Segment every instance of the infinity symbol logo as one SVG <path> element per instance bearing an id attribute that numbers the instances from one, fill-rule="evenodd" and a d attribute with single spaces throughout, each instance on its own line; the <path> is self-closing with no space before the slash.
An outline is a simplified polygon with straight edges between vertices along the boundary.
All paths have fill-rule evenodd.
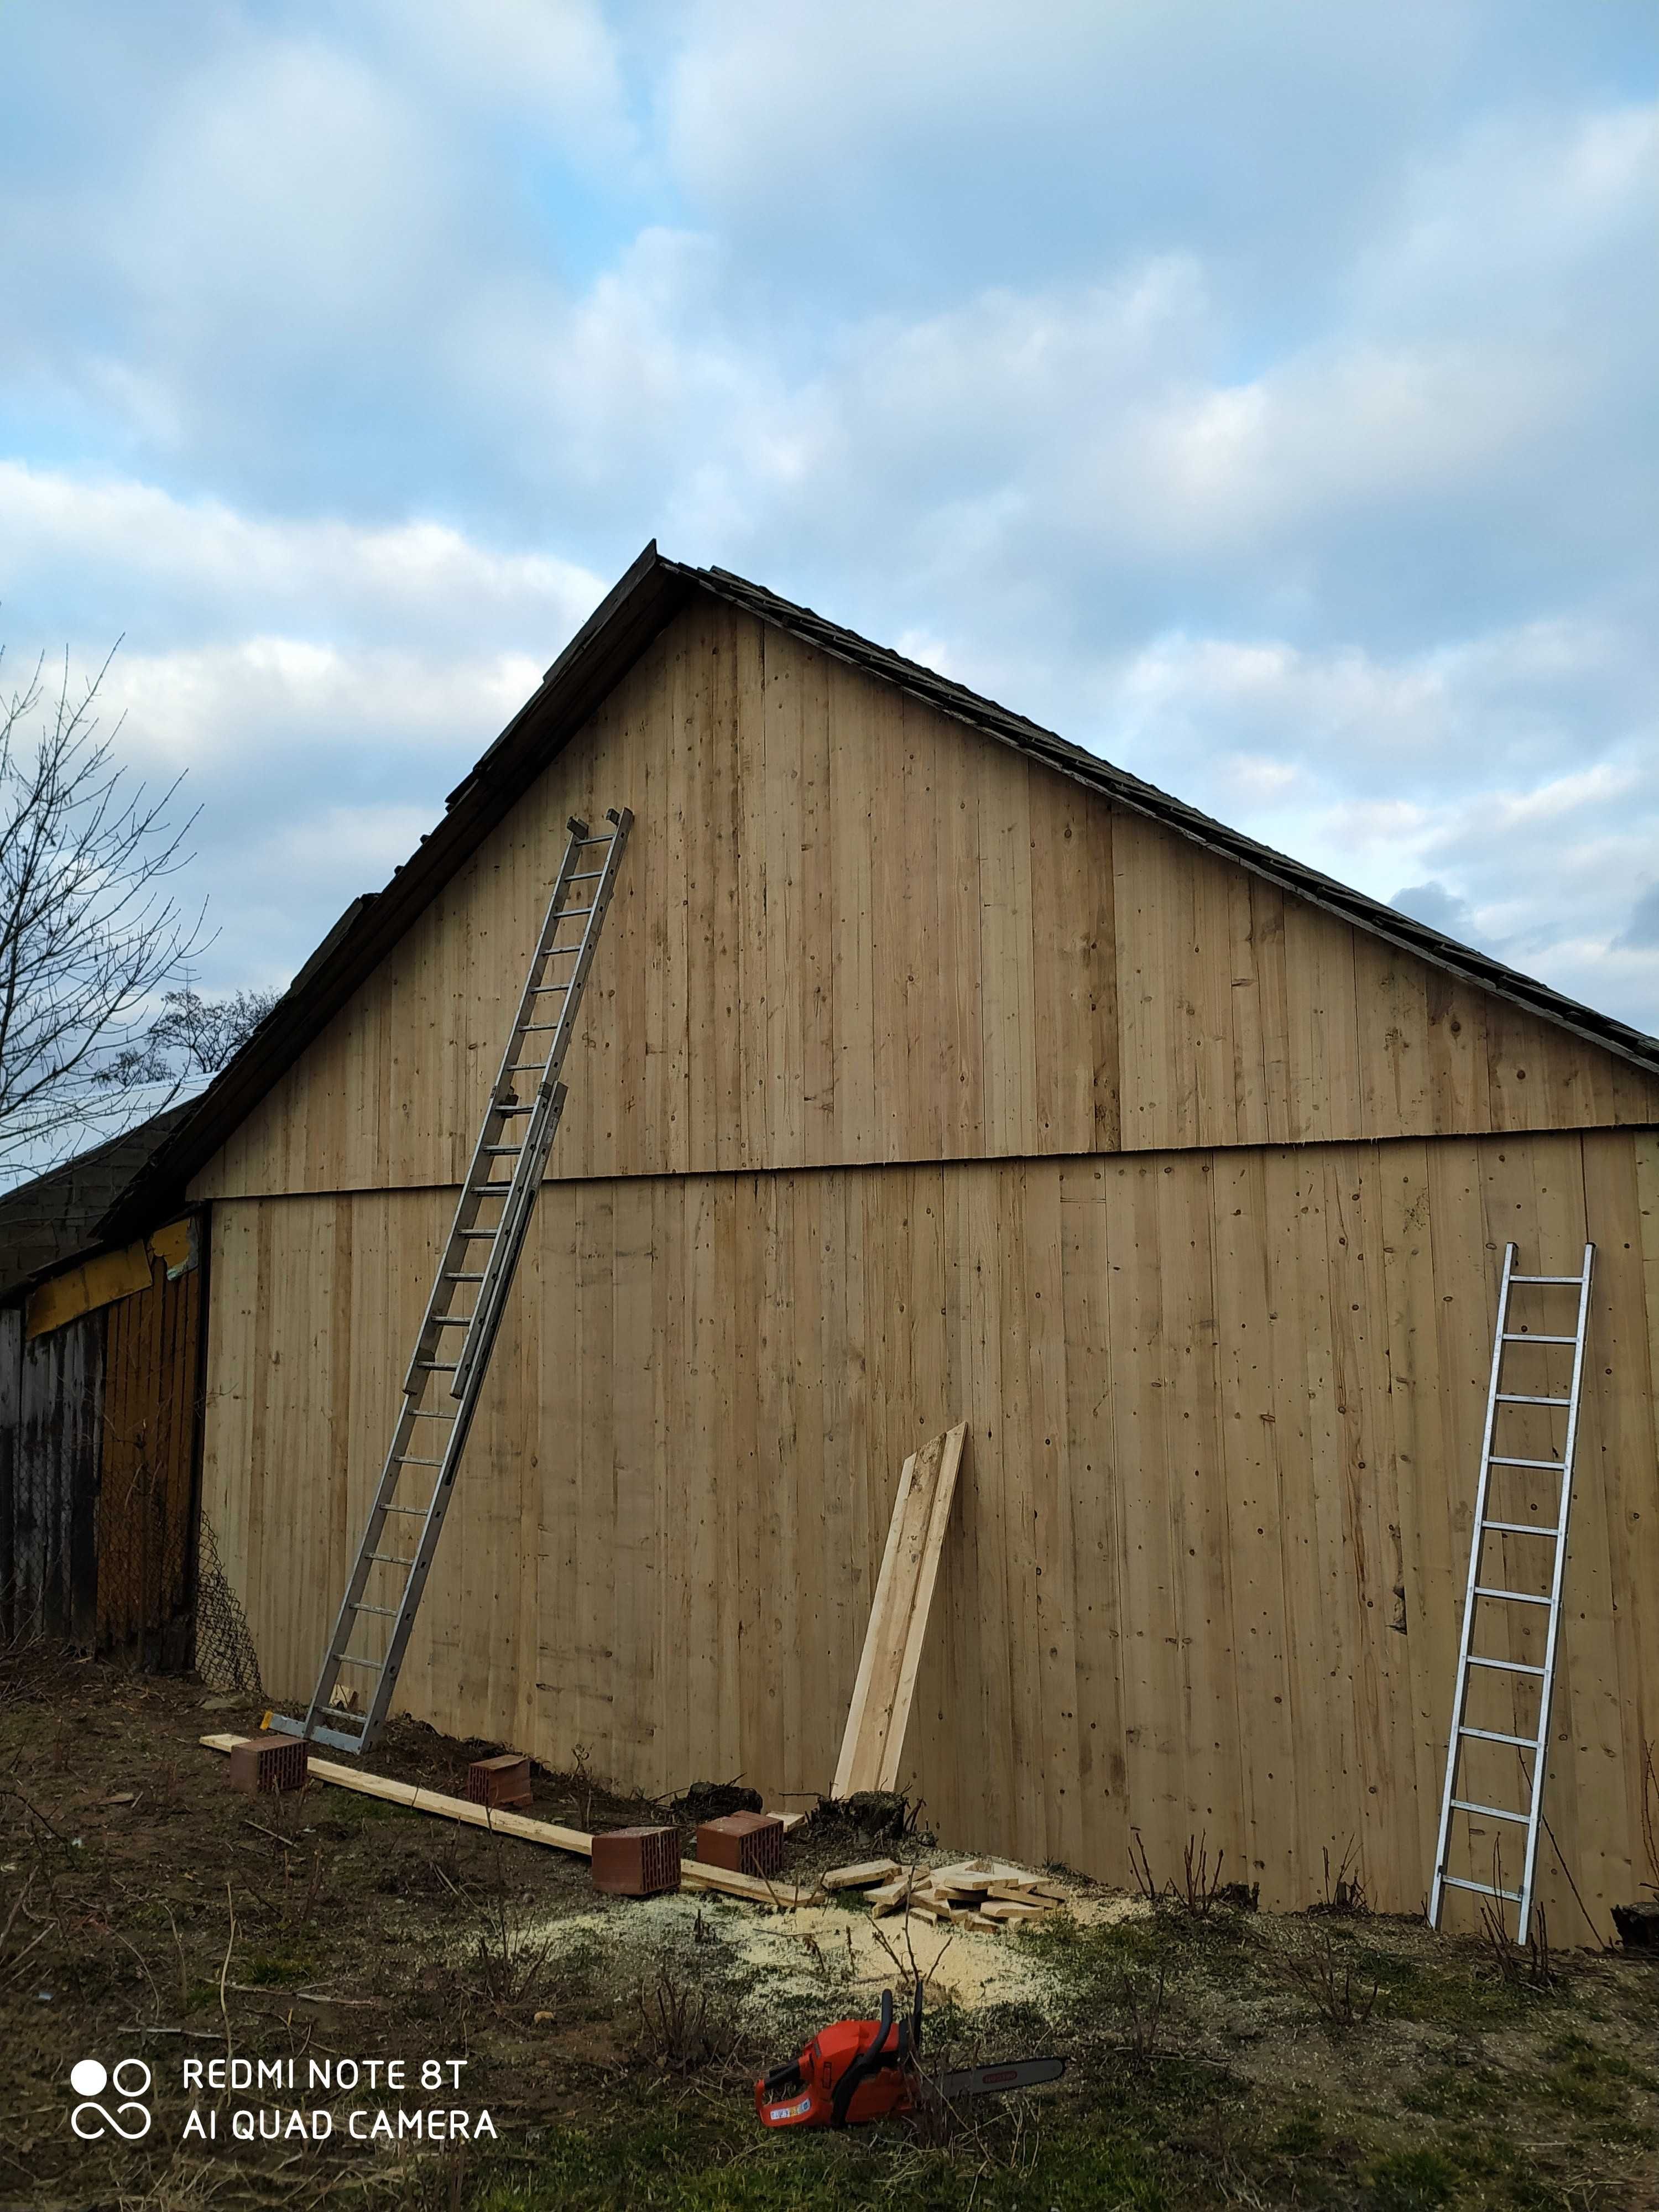
<path id="1" fill-rule="evenodd" d="M 102 2141 L 107 2130 L 128 2142 L 139 2142 L 149 2132 L 153 2116 L 137 2100 L 149 2095 L 154 2076 L 144 2061 L 131 2057 L 118 2062 L 111 2072 L 94 2058 L 78 2061 L 70 2071 L 70 2087 L 82 2100 L 73 2110 L 70 2118 L 71 2130 L 82 2141 Z M 113 2113 L 95 2100 L 108 2087 L 112 2087 L 120 2101 Z"/>

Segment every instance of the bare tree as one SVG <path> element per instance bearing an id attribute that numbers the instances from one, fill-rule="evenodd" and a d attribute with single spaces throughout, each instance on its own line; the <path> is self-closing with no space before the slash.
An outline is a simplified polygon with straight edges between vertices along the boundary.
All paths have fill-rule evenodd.
<path id="1" fill-rule="evenodd" d="M 125 1049 L 97 1073 L 99 1084 L 126 1087 L 170 1082 L 177 1088 L 196 1077 L 213 1075 L 224 1066 L 279 1001 L 279 992 L 239 990 L 225 998 L 208 999 L 189 987 L 165 993 L 161 1012 L 142 1042 Z"/>
<path id="2" fill-rule="evenodd" d="M 101 1079 L 139 1040 L 155 993 L 180 976 L 201 944 L 202 917 L 182 914 L 168 883 L 190 857 L 182 848 L 195 815 L 175 828 L 167 817 L 182 778 L 154 798 L 112 757 L 117 728 L 100 739 L 93 708 L 110 659 L 83 687 L 73 685 L 66 654 L 61 680 L 48 687 L 42 661 L 22 689 L 0 700 L 0 1171 L 46 1167 L 82 1148 L 89 1137 L 131 1121 L 136 1105 L 119 1084 Z"/>

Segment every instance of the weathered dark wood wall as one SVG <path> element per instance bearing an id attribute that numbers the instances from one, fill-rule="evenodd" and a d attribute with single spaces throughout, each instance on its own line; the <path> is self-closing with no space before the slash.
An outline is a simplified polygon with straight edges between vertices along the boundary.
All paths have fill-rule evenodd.
<path id="1" fill-rule="evenodd" d="M 0 1413 L 8 1434 L 0 1473 L 0 1636 L 11 1642 L 44 1634 L 91 1644 L 96 1626 L 96 1511 L 103 1401 L 106 1314 L 96 1311 L 31 1342 L 22 1340 L 21 1310 L 8 1310 L 6 1335 L 0 1341 L 6 1373 L 0 1388 Z"/>
<path id="2" fill-rule="evenodd" d="M 194 1268 L 172 1282 L 157 1260 L 151 1290 L 107 1308 L 103 1449 L 97 1528 L 97 1647 L 104 1652 L 124 1652 L 146 1666 L 173 1671 L 189 1662 L 194 1574 L 197 1437 L 198 1433 L 200 1272 Z"/>
<path id="3" fill-rule="evenodd" d="M 150 1286 L 27 1342 L 21 1306 L 0 1310 L 0 1643 L 46 1635 L 153 1668 L 177 1670 L 191 1662 L 201 1373 L 201 1273 L 194 1267 L 173 1282 L 158 1258 Z"/>

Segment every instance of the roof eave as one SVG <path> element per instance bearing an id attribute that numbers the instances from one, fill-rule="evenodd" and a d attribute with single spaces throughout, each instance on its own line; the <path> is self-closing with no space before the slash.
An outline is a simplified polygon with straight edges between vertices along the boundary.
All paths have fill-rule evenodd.
<path id="1" fill-rule="evenodd" d="M 355 900 L 298 974 L 288 991 L 158 1151 L 142 1177 L 99 1224 L 100 1235 L 119 1243 L 158 1205 L 182 1200 L 185 1185 L 389 951 L 533 781 L 576 734 L 592 711 L 697 587 L 696 573 L 661 556 L 653 539 L 553 662 L 538 687 L 452 793 L 441 819 L 382 890 Z"/>

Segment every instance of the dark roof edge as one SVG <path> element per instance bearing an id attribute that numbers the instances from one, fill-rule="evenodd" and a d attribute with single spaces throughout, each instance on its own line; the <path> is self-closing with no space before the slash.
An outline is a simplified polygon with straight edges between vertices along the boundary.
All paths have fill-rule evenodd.
<path id="1" fill-rule="evenodd" d="M 453 793 L 443 817 L 381 890 L 356 899 L 297 974 L 286 994 L 156 1152 L 145 1172 L 99 1224 L 100 1235 L 117 1242 L 156 1206 L 181 1198 L 185 1185 L 408 930 L 530 784 L 570 741 L 592 712 L 696 589 L 695 573 L 660 556 L 653 540 L 550 665 L 541 684 Z"/>
<path id="2" fill-rule="evenodd" d="M 1255 840 L 977 693 L 717 567 L 692 572 L 707 590 L 801 638 L 803 641 L 910 691 L 924 702 L 1005 743 L 1366 932 L 1566 1030 L 1652 1073 L 1659 1073 L 1659 1039 L 1566 997 L 1538 981 Z"/>
<path id="3" fill-rule="evenodd" d="M 977 693 L 720 568 L 689 568 L 662 556 L 652 540 L 551 664 L 538 688 L 450 794 L 444 817 L 382 890 L 355 900 L 301 969 L 283 999 L 159 1149 L 143 1173 L 99 1225 L 100 1237 L 118 1242 L 159 1205 L 178 1203 L 188 1182 L 392 948 L 694 592 L 702 589 L 917 698 L 1378 938 L 1560 1027 L 1651 1073 L 1659 1073 L 1659 1040 L 1593 1010 L 1249 837 Z"/>

